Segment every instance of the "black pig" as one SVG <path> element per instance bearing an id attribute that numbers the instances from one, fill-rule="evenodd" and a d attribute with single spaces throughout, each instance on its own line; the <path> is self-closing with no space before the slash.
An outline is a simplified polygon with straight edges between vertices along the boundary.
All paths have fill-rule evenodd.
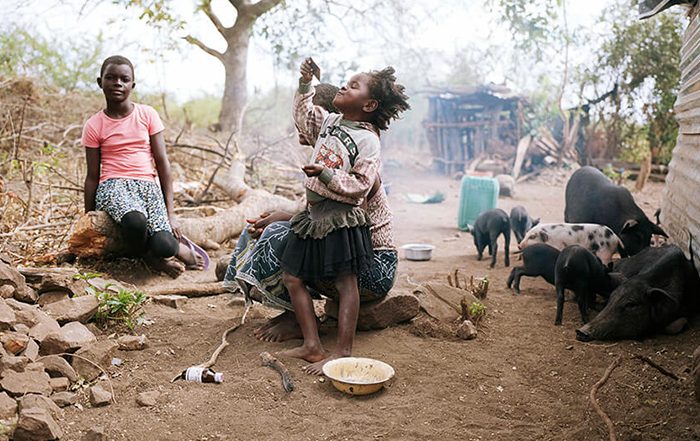
<path id="1" fill-rule="evenodd" d="M 589 166 L 585 166 L 576 171 L 569 180 L 566 187 L 565 223 L 594 223 L 608 226 L 622 240 L 626 252 L 630 255 L 634 255 L 650 245 L 652 234 L 656 234 L 668 237 L 666 233 L 657 225 L 650 221 L 644 213 L 636 204 L 630 192 L 624 187 L 615 185 L 601 172 L 595 168 Z"/>
<path id="2" fill-rule="evenodd" d="M 562 250 L 557 259 L 555 267 L 555 285 L 557 296 L 557 309 L 555 321 L 555 325 L 562 325 L 562 320 L 565 289 L 570 289 L 575 293 L 583 323 L 587 323 L 589 318 L 588 313 L 588 306 L 595 304 L 596 293 L 606 297 L 620 284 L 619 276 L 609 273 L 608 269 L 597 257 L 584 247 L 577 245 L 571 245 Z"/>
<path id="3" fill-rule="evenodd" d="M 532 219 L 529 215 L 524 206 L 516 206 L 511 209 L 510 216 L 510 222 L 511 228 L 515 236 L 517 243 L 521 242 L 528 231 L 539 223 L 540 219 Z"/>
<path id="4" fill-rule="evenodd" d="M 505 211 L 498 209 L 493 209 L 482 213 L 478 216 L 471 232 L 473 236 L 475 245 L 478 253 L 478 260 L 482 259 L 484 249 L 488 246 L 491 257 L 491 262 L 490 267 L 493 268 L 496 262 L 498 245 L 497 240 L 499 235 L 503 234 L 505 241 L 505 267 L 509 266 L 510 227 L 509 218 Z"/>
<path id="5" fill-rule="evenodd" d="M 522 256 L 523 265 L 512 269 L 507 281 L 508 289 L 514 284 L 514 289 L 517 294 L 520 294 L 520 280 L 522 276 L 536 277 L 541 276 L 549 283 L 555 285 L 555 265 L 560 252 L 555 248 L 543 243 L 537 243 L 523 249 L 521 256 Z"/>
<path id="6" fill-rule="evenodd" d="M 582 341 L 636 338 L 656 332 L 677 327 L 672 325 L 690 315 L 697 310 L 700 299 L 699 293 L 700 281 L 695 266 L 691 247 L 691 258 L 689 262 L 680 248 L 674 245 L 652 248 L 628 259 L 624 259 L 615 266 L 630 278 L 613 291 L 605 308 L 591 321 L 576 331 L 576 338 Z"/>

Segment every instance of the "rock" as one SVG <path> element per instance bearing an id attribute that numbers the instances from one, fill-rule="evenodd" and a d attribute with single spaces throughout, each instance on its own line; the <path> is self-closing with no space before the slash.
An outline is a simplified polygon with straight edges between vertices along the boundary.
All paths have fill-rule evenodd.
<path id="1" fill-rule="evenodd" d="M 18 272 L 15 268 L 4 262 L 0 261 L 0 286 L 10 286 L 12 290 L 12 296 L 20 300 L 26 299 L 37 295 L 26 284 L 24 276 Z M 5 287 L 3 297 L 8 290 Z"/>
<path id="2" fill-rule="evenodd" d="M 515 192 L 515 179 L 511 176 L 502 174 L 495 177 L 499 184 L 499 196 L 513 197 Z"/>
<path id="3" fill-rule="evenodd" d="M 58 292 L 62 292 L 66 294 L 70 297 L 84 296 L 89 285 L 85 278 L 74 278 L 78 273 L 71 274 L 70 272 L 57 272 L 55 273 L 47 273 L 42 276 L 37 290 L 40 295 L 45 293 Z"/>
<path id="4" fill-rule="evenodd" d="M 39 345 L 33 339 L 29 339 L 28 343 L 23 353 L 23 356 L 27 357 L 30 361 L 34 362 L 38 358 L 39 352 Z"/>
<path id="5" fill-rule="evenodd" d="M 0 298 L 0 330 L 7 330 L 11 329 L 16 320 L 15 312 L 12 308 L 8 306 L 4 299 Z"/>
<path id="6" fill-rule="evenodd" d="M 43 307 L 49 304 L 64 300 L 70 297 L 68 293 L 63 291 L 49 291 L 39 295 L 37 301 L 38 304 Z"/>
<path id="7" fill-rule="evenodd" d="M 90 388 L 90 403 L 95 407 L 99 407 L 108 405 L 112 399 L 112 394 L 104 389 L 100 385 L 96 385 Z"/>
<path id="8" fill-rule="evenodd" d="M 137 395 L 136 401 L 139 406 L 146 407 L 151 407 L 156 405 L 158 400 L 161 395 L 159 391 L 148 391 L 146 392 L 142 392 Z"/>
<path id="9" fill-rule="evenodd" d="M 141 350 L 147 347 L 148 343 L 145 335 L 142 334 L 141 336 L 126 335 L 118 338 L 117 341 L 119 350 L 126 351 L 130 351 Z"/>
<path id="10" fill-rule="evenodd" d="M 22 356 L 11 356 L 3 356 L 0 360 L 0 372 L 3 372 L 7 370 L 12 370 L 16 372 L 23 372 L 28 364 L 30 360 L 26 357 Z"/>
<path id="11" fill-rule="evenodd" d="M 51 387 L 54 392 L 59 392 L 66 391 L 70 385 L 70 381 L 65 377 L 58 377 L 54 378 L 50 378 L 49 383 Z"/>
<path id="12" fill-rule="evenodd" d="M 51 399 L 55 404 L 61 408 L 76 404 L 78 401 L 78 396 L 76 393 L 68 392 L 60 392 L 54 393 L 51 397 Z"/>
<path id="13" fill-rule="evenodd" d="M 16 323 L 16 324 L 12 326 L 12 330 L 19 333 L 27 335 L 29 334 L 30 328 L 27 326 L 21 323 Z"/>
<path id="14" fill-rule="evenodd" d="M 48 396 L 52 391 L 49 381 L 49 375 L 43 372 L 17 372 L 9 370 L 2 373 L 4 376 L 0 382 L 0 386 L 10 395 L 14 397 L 20 396 L 31 393 L 34 393 Z"/>
<path id="15" fill-rule="evenodd" d="M 0 297 L 7 299 L 12 298 L 14 293 L 15 289 L 13 286 L 9 285 L 0 285 Z"/>
<path id="16" fill-rule="evenodd" d="M 215 274 L 218 281 L 223 281 L 229 264 L 231 259 L 231 254 L 227 254 L 220 257 L 217 262 L 215 270 Z"/>
<path id="17" fill-rule="evenodd" d="M 103 340 L 86 346 L 77 351 L 75 354 L 86 358 L 99 365 L 104 369 L 108 369 L 111 365 L 112 358 L 116 355 L 116 351 L 118 347 L 117 343 L 112 340 Z M 100 375 L 101 371 L 96 367 L 82 359 L 74 356 L 71 363 L 77 374 L 88 381 L 92 381 Z"/>
<path id="18" fill-rule="evenodd" d="M 176 295 L 161 295 L 157 296 L 153 296 L 152 299 L 155 303 L 164 305 L 173 308 L 177 309 L 181 309 L 188 301 L 188 297 L 184 296 Z"/>
<path id="19" fill-rule="evenodd" d="M 50 399 L 42 395 L 33 394 L 29 394 L 18 399 L 18 401 L 20 412 L 25 409 L 34 408 L 41 408 L 47 410 L 53 418 L 58 418 L 62 417 L 63 413 L 59 406 Z"/>
<path id="20" fill-rule="evenodd" d="M 0 340 L 5 350 L 12 354 L 17 354 L 23 351 L 27 347 L 29 340 L 29 336 L 13 331 L 6 331 L 0 334 Z"/>
<path id="21" fill-rule="evenodd" d="M 45 371 L 49 374 L 50 377 L 65 377 L 72 383 L 78 381 L 78 375 L 71 365 L 63 358 L 57 355 L 52 355 L 50 356 L 42 357 L 41 362 L 44 366 Z"/>
<path id="22" fill-rule="evenodd" d="M 61 328 L 57 321 L 49 318 L 47 321 L 38 323 L 30 329 L 29 335 L 41 344 L 46 338 L 50 334 L 60 331 Z"/>
<path id="23" fill-rule="evenodd" d="M 59 331 L 53 332 L 47 335 L 43 342 L 41 342 L 40 349 L 42 354 L 54 354 L 61 353 L 80 348 L 96 341 L 95 335 L 91 332 L 82 324 L 78 322 L 70 322 L 62 327 Z"/>
<path id="24" fill-rule="evenodd" d="M 415 295 L 404 292 L 392 291 L 383 299 L 360 305 L 357 329 L 361 330 L 382 329 L 395 324 L 410 320 L 417 315 L 420 309 L 420 303 L 418 299 Z M 327 300 L 325 306 L 325 313 L 331 317 L 337 318 L 338 305 L 336 301 Z"/>
<path id="25" fill-rule="evenodd" d="M 0 392 L 0 420 L 10 420 L 17 416 L 18 406 L 16 400 L 8 396 L 6 392 Z"/>
<path id="26" fill-rule="evenodd" d="M 39 372 L 45 372 L 44 368 L 44 364 L 40 362 L 33 362 L 28 364 L 25 368 L 25 371 Z"/>
<path id="27" fill-rule="evenodd" d="M 87 323 L 95 314 L 99 306 L 99 302 L 95 296 L 91 295 L 85 295 L 79 297 L 71 298 L 48 304 L 44 307 L 44 311 L 50 316 L 57 320 L 61 325 L 69 322 L 76 322 Z"/>
<path id="28" fill-rule="evenodd" d="M 92 428 L 83 436 L 82 441 L 103 441 L 107 439 L 103 428 L 99 427 Z"/>
<path id="29" fill-rule="evenodd" d="M 23 290 L 16 290 L 14 294 L 14 299 L 23 302 L 33 304 L 37 301 L 38 297 L 35 291 L 26 285 Z"/>
<path id="30" fill-rule="evenodd" d="M 693 367 L 692 374 L 694 379 L 695 393 L 695 397 L 696 401 L 700 402 L 700 345 L 694 352 L 693 355 Z"/>
<path id="31" fill-rule="evenodd" d="M 39 441 L 59 439 L 63 434 L 60 428 L 47 410 L 40 408 L 30 408 L 21 410 L 18 423 L 13 438 L 16 441 Z"/>
<path id="32" fill-rule="evenodd" d="M 467 340 L 475 339 L 477 336 L 477 330 L 475 325 L 469 320 L 464 320 L 459 326 L 457 330 L 457 336 L 462 339 Z"/>

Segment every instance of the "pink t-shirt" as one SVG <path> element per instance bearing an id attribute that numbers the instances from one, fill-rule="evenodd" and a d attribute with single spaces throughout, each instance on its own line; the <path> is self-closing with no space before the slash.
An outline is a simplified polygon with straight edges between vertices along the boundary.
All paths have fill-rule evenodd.
<path id="1" fill-rule="evenodd" d="M 121 119 L 115 119 L 108 117 L 103 110 L 90 117 L 83 128 L 82 143 L 86 148 L 101 148 L 101 170 L 99 182 L 114 178 L 123 178 L 150 181 L 155 181 L 156 171 L 150 143 L 150 136 L 165 130 L 157 111 L 148 105 L 134 104 L 134 110 L 127 116 Z"/>

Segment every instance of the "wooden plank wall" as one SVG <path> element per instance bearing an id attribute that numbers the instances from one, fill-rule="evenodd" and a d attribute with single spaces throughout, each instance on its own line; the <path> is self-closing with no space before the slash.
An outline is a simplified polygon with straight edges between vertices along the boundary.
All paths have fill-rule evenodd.
<path id="1" fill-rule="evenodd" d="M 667 175 L 665 193 L 662 203 L 661 222 L 665 230 L 680 247 L 687 251 L 688 238 L 688 229 L 694 238 L 693 251 L 697 267 L 699 262 L 698 255 L 700 248 L 700 19 L 698 15 L 700 6 L 696 6 L 691 13 L 691 20 L 685 32 L 681 55 L 681 86 L 675 105 L 676 117 L 679 123 L 679 134 Z"/>

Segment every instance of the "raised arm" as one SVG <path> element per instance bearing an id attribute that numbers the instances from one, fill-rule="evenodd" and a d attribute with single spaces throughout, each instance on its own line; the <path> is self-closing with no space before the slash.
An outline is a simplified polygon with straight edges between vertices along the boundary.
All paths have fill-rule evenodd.
<path id="1" fill-rule="evenodd" d="M 300 65 L 300 73 L 299 86 L 294 96 L 292 113 L 295 124 L 298 130 L 309 144 L 313 146 L 318 138 L 321 126 L 328 113 L 323 107 L 313 105 L 313 98 L 315 94 L 315 88 L 311 85 L 312 75 L 307 59 Z"/>

